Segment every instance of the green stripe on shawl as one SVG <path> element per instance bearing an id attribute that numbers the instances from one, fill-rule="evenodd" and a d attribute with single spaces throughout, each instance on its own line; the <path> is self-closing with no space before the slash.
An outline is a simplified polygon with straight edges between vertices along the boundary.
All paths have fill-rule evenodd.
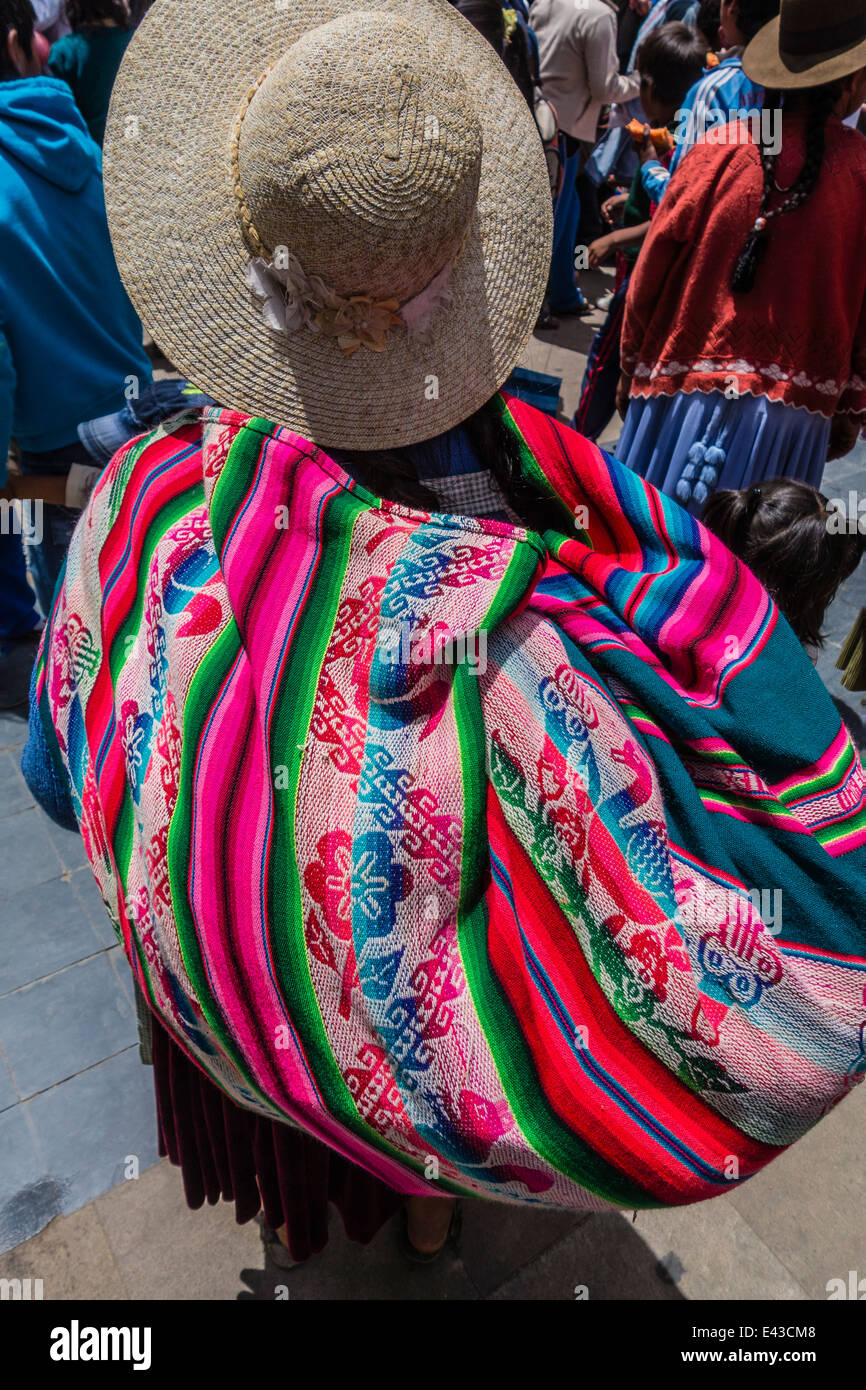
<path id="1" fill-rule="evenodd" d="M 500 394 L 494 399 L 501 413 L 501 421 L 514 439 L 518 448 L 523 475 L 544 495 L 548 496 L 562 514 L 563 533 L 545 532 L 544 539 L 547 548 L 555 555 L 564 541 L 574 536 L 579 537 L 588 547 L 592 548 L 592 542 L 587 531 L 576 524 L 575 515 L 555 490 L 530 449 L 504 398 Z"/>
<path id="2" fill-rule="evenodd" d="M 838 757 L 832 766 L 817 774 L 813 778 L 801 782 L 780 792 L 779 800 L 785 803 L 792 801 L 800 802 L 811 796 L 816 796 L 836 787 L 845 771 L 851 766 L 856 756 L 853 743 L 843 747 Z"/>
<path id="3" fill-rule="evenodd" d="M 698 794 L 705 807 L 720 806 L 742 811 L 747 814 L 757 812 L 774 817 L 780 827 L 790 824 L 796 824 L 798 819 L 794 813 L 786 811 L 775 797 L 758 795 L 752 796 L 735 792 L 728 792 L 718 789 L 708 789 L 697 787 Z"/>
<path id="4" fill-rule="evenodd" d="M 361 1119 L 337 1061 L 323 1021 L 319 1000 L 314 987 L 305 938 L 300 874 L 297 862 L 295 825 L 301 757 L 293 754 L 300 745 L 306 745 L 321 669 L 342 595 L 355 521 L 370 505 L 344 489 L 327 499 L 321 525 L 323 538 L 320 553 L 327 553 L 328 564 L 319 565 L 296 625 L 281 683 L 275 698 L 271 734 L 271 750 L 289 750 L 293 756 L 288 761 L 288 786 L 275 793 L 270 855 L 274 883 L 269 886 L 269 901 L 279 901 L 279 912 L 268 912 L 269 923 L 278 925 L 279 934 L 269 931 L 269 944 L 276 976 L 293 1024 L 301 1038 L 306 1058 L 327 1111 L 349 1130 L 416 1172 L 423 1172 L 423 1161 L 407 1154 Z M 442 1176 L 436 1185 L 458 1195 L 466 1190 Z"/>
<path id="5" fill-rule="evenodd" d="M 209 517 L 215 544 L 221 559 L 226 542 L 241 506 L 252 487 L 263 451 L 273 442 L 275 426 L 262 418 L 254 417 L 249 420 L 245 429 L 237 433 L 231 444 L 225 465 L 216 478 L 209 506 Z"/>
<path id="6" fill-rule="evenodd" d="M 488 780 L 483 716 L 478 678 L 463 665 L 455 670 L 454 687 L 455 720 L 459 741 L 464 808 L 460 895 L 457 920 L 458 946 L 475 1007 L 507 1099 L 525 1140 L 546 1163 L 611 1203 L 634 1208 L 663 1205 L 649 1198 L 643 1189 L 622 1176 L 575 1135 L 555 1113 L 540 1085 L 531 1052 L 523 1037 L 520 1025 L 492 967 L 487 947 L 488 915 L 484 900 L 488 840 L 484 799 Z M 513 558 L 482 627 L 492 627 L 519 601 L 527 582 L 526 566 L 535 564 L 535 555 L 520 548 Z"/>
<path id="7" fill-rule="evenodd" d="M 825 848 L 850 837 L 866 827 L 866 806 L 856 817 L 848 817 L 842 822 L 813 830 L 814 838 Z"/>
<path id="8" fill-rule="evenodd" d="M 683 745 L 684 755 L 691 760 L 704 763 L 710 767 L 717 765 L 726 765 L 745 766 L 742 755 L 734 749 L 718 750 L 708 750 L 693 746 L 690 742 Z M 637 717 L 648 719 L 649 717 L 641 710 L 623 703 L 622 708 L 629 711 L 635 709 Z"/>
<path id="9" fill-rule="evenodd" d="M 204 487 L 200 482 L 168 501 L 150 524 L 145 536 L 136 578 L 136 599 L 125 621 L 117 631 L 109 653 L 109 667 L 113 698 L 116 692 L 119 677 L 140 635 L 148 584 L 148 577 L 154 551 L 169 529 L 204 501 Z M 127 781 L 112 836 L 112 850 L 125 898 L 134 843 L 134 808 L 132 791 Z"/>

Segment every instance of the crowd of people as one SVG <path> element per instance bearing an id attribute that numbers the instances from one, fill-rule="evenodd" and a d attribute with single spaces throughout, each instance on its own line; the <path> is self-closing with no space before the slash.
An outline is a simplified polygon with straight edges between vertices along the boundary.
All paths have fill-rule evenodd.
<path id="1" fill-rule="evenodd" d="M 294 0 L 158 0 L 151 13 L 117 0 L 0 0 L 0 482 L 30 526 L 0 528 L 2 704 L 31 703 L 24 776 L 53 818 L 81 834 L 102 896 L 131 964 L 154 1068 L 162 1150 L 182 1167 L 189 1203 L 235 1199 L 240 1221 L 262 1209 L 274 1258 L 301 1261 L 326 1243 L 329 1201 L 361 1241 L 401 1207 L 407 1256 L 428 1261 L 455 1231 L 458 1196 L 601 1208 L 694 1202 L 728 1189 L 727 1154 L 745 1179 L 816 1122 L 866 1071 L 866 1023 L 853 978 L 864 965 L 866 786 L 858 754 L 811 665 L 828 602 L 860 562 L 866 537 L 830 527 L 823 466 L 853 449 L 866 418 L 866 0 L 489 0 L 401 0 L 382 11 L 348 0 L 325 22 Z M 531 336 L 591 310 L 580 275 L 608 263 L 616 269 L 570 426 L 501 391 Z M 749 895 L 757 884 L 785 889 L 785 950 L 771 938 Z M 624 423 L 615 459 L 596 444 L 618 412 Z M 454 663 L 453 644 L 470 636 L 474 663 Z M 178 371 L 154 381 L 160 351 Z"/>
<path id="2" fill-rule="evenodd" d="M 866 265 L 858 242 L 866 191 L 866 147 L 848 131 L 866 134 L 866 77 L 841 56 L 821 61 L 837 27 L 806 5 L 794 72 L 763 72 L 758 56 L 744 69 L 744 48 L 779 12 L 780 0 L 585 0 L 520 0 L 507 9 L 496 0 L 457 0 L 456 6 L 499 53 L 537 117 L 546 141 L 555 199 L 552 262 L 538 328 L 555 332 L 561 317 L 594 310 L 580 286 L 580 266 L 615 265 L 614 287 L 600 302 L 606 316 L 592 343 L 573 428 L 597 441 L 619 412 L 625 420 L 616 456 L 699 517 L 716 491 L 744 491 L 784 477 L 810 486 L 816 517 L 825 514 L 820 489 L 825 462 L 850 452 L 866 417 Z M 18 472 L 5 494 L 42 503 L 38 538 L 24 547 L 14 525 L 0 535 L 2 703 L 21 701 L 24 677 L 78 514 L 113 444 L 184 405 L 209 401 L 186 384 L 153 388 L 151 362 L 110 251 L 99 160 L 111 90 L 124 51 L 147 6 L 116 0 L 11 0 L 3 6 L 1 232 L 9 271 L 0 342 L 0 456 L 14 449 Z M 858 556 L 828 555 L 825 591 L 831 596 Z M 675 177 L 685 157 L 699 143 L 685 176 Z"/>

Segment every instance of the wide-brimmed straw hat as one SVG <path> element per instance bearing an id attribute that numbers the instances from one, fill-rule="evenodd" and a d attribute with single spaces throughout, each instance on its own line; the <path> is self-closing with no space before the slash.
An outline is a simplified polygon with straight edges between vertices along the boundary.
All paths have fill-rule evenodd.
<path id="1" fill-rule="evenodd" d="M 552 228 L 549 182 L 541 143 L 525 100 L 492 47 L 443 0 L 250 0 L 156 0 L 127 49 L 113 93 L 103 156 L 109 224 L 120 273 L 145 326 L 180 371 L 224 405 L 289 426 L 324 446 L 386 449 L 433 436 L 463 421 L 505 382 L 532 333 L 548 276 Z"/>
<path id="2" fill-rule="evenodd" d="M 866 0 L 782 0 L 780 15 L 761 29 L 745 50 L 742 62 L 747 76 L 754 82 L 771 89 L 784 90 L 815 87 L 839 80 L 866 66 Z"/>

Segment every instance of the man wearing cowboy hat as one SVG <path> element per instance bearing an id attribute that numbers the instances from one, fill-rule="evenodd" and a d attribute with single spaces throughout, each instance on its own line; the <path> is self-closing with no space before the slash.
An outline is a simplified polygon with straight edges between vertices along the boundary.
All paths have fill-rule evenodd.
<path id="1" fill-rule="evenodd" d="M 830 6 L 823 0 L 782 0 L 779 16 L 765 26 L 749 45 L 744 61 L 745 69 L 766 87 L 783 91 L 815 87 L 850 77 L 866 66 L 866 3 L 862 0 L 833 0 Z"/>

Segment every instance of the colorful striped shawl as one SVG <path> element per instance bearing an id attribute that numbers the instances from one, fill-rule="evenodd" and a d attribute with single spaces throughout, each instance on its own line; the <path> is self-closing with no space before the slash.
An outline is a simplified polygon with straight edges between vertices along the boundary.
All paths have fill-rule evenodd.
<path id="1" fill-rule="evenodd" d="M 563 523 L 543 536 L 494 522 L 417 512 L 372 498 L 316 447 L 264 421 L 215 410 L 182 416 L 121 451 L 107 468 L 76 534 L 39 661 L 39 710 L 67 774 L 93 872 L 141 989 L 186 1052 L 241 1106 L 297 1124 L 407 1193 L 437 1190 L 568 1207 L 644 1207 L 693 1202 L 731 1189 L 804 1133 L 861 1079 L 866 1063 L 866 797 L 858 756 L 806 655 L 758 582 L 694 519 L 581 437 L 514 399 L 501 403 L 529 474 L 553 490 Z"/>

